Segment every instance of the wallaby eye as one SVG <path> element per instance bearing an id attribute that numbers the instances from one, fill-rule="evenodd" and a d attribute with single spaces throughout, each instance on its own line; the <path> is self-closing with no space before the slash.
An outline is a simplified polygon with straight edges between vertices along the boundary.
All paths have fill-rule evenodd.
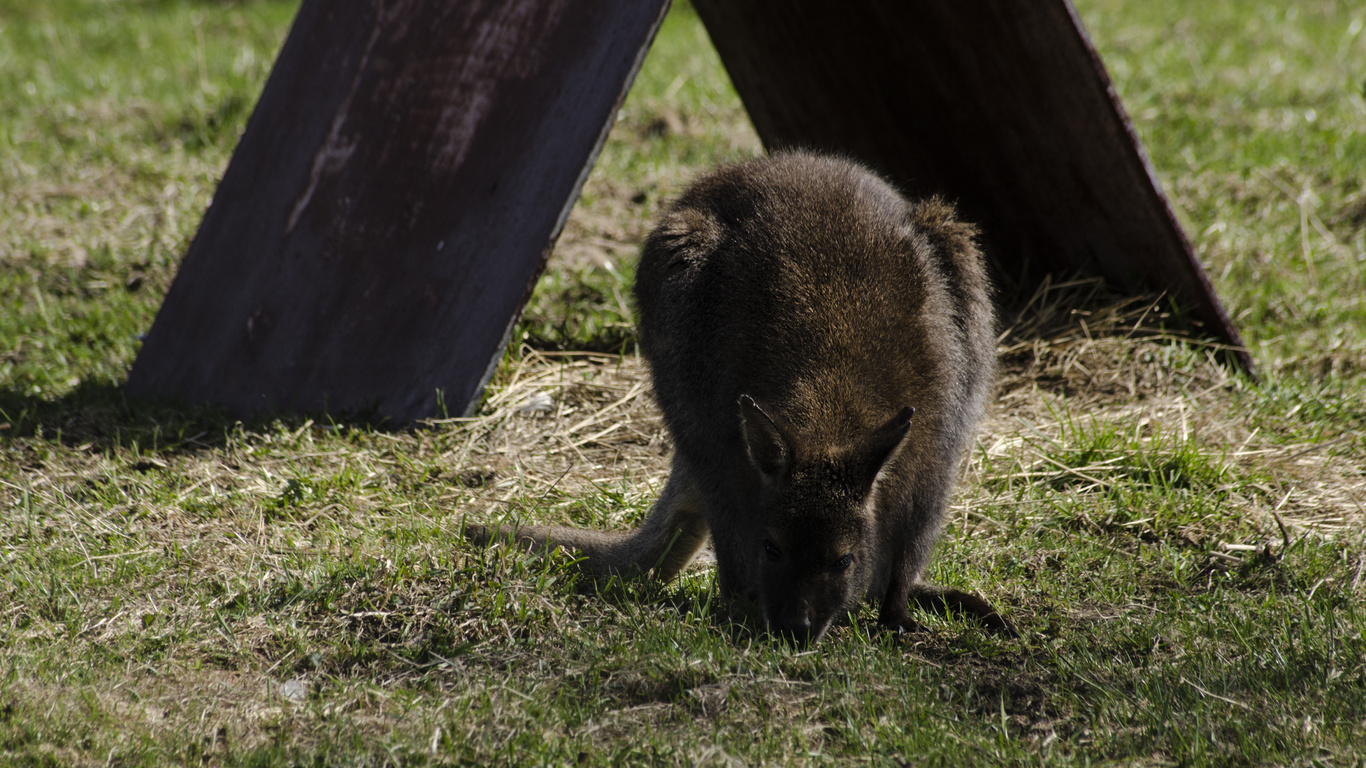
<path id="1" fill-rule="evenodd" d="M 854 560 L 853 554 L 849 553 L 840 558 L 832 565 L 830 569 L 832 573 L 841 573 L 847 570 Z"/>
<path id="2" fill-rule="evenodd" d="M 766 554 L 771 561 L 776 561 L 780 560 L 782 556 L 782 552 L 772 540 L 765 539 L 763 543 Z"/>

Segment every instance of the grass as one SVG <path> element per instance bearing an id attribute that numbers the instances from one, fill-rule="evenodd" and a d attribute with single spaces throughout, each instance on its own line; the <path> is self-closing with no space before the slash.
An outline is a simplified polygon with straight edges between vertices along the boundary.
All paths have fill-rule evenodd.
<path id="1" fill-rule="evenodd" d="M 636 248 L 661 204 L 704 167 L 760 150 L 698 22 L 685 5 L 672 11 L 588 183 L 478 415 L 405 432 L 300 416 L 240 424 L 211 409 L 127 400 L 121 385 L 287 30 L 296 3 L 169 0 L 0 0 L 0 765 L 706 764 L 867 763 L 881 764 L 1360 765 L 1366 762 L 1366 465 L 1361 434 L 1366 424 L 1366 99 L 1366 13 L 1352 4 L 1079 0 L 1078 6 L 1167 190 L 1264 374 L 1260 385 L 1217 365 L 1210 347 L 1167 330 L 1165 302 L 1114 296 L 1088 280 L 1049 283 L 1005 315 L 999 398 L 969 462 L 932 577 L 982 591 L 1007 610 L 1024 637 L 1003 641 L 955 619 L 925 616 L 930 631 L 898 639 L 872 631 L 867 608 L 806 654 L 769 640 L 716 604 L 712 572 L 703 562 L 673 585 L 583 583 L 568 560 L 469 547 L 456 534 L 462 519 L 538 519 L 604 527 L 628 527 L 647 512 L 667 473 L 668 444 L 635 349 L 627 297 Z"/>

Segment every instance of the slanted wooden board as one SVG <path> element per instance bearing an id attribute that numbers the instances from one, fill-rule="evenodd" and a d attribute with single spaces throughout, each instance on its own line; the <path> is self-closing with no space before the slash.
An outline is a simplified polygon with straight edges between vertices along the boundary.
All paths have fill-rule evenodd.
<path id="1" fill-rule="evenodd" d="M 1213 336 L 1234 347 L 1239 362 L 1250 371 L 1253 365 L 1179 224 L 1076 13 L 1068 0 L 932 0 L 920 3 L 883 0 L 693 0 L 766 148 L 801 147 L 843 152 L 876 167 L 911 194 L 941 194 L 957 202 L 965 217 L 984 226 L 988 250 L 1007 274 L 1080 273 L 1101 275 L 1123 291 L 1168 291 Z"/>
<path id="2" fill-rule="evenodd" d="M 128 379 L 129 392 L 214 402 L 239 415 L 272 410 L 362 410 L 400 422 L 439 414 L 438 391 L 452 416 L 476 402 L 668 6 L 668 0 L 305 0 L 251 119 Z"/>

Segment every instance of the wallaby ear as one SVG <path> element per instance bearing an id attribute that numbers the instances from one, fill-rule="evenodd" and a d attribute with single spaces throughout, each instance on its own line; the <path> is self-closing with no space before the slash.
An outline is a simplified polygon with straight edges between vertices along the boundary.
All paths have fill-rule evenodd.
<path id="1" fill-rule="evenodd" d="M 688 263 L 702 258 L 716 249 L 723 235 L 721 224 L 709 211 L 692 206 L 679 206 L 665 213 L 647 241 L 646 248 L 659 254 L 654 260 L 663 265 L 664 272 L 671 273 L 686 267 Z"/>
<path id="2" fill-rule="evenodd" d="M 876 476 L 895 449 L 901 444 L 908 432 L 915 409 L 908 406 L 903 408 L 886 423 L 869 433 L 863 438 L 859 447 L 859 460 L 868 471 L 869 480 Z"/>
<path id="3" fill-rule="evenodd" d="M 738 401 L 742 432 L 748 456 L 755 467 L 768 478 L 777 478 L 787 471 L 792 461 L 792 451 L 790 443 L 777 423 L 748 395 L 741 395 Z"/>

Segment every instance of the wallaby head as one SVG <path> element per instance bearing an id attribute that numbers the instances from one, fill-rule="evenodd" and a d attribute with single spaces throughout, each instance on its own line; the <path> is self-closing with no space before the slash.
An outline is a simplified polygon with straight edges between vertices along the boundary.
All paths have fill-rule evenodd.
<path id="1" fill-rule="evenodd" d="M 856 438 L 850 445 L 818 448 L 802 443 L 779 416 L 767 413 L 750 395 L 739 397 L 738 408 L 745 448 L 755 478 L 758 525 L 748 548 L 759 564 L 756 595 L 769 629 L 802 643 L 815 643 L 837 618 L 849 611 L 864 597 L 877 571 L 885 567 L 885 555 L 876 510 L 871 501 L 877 479 L 908 434 L 914 409 L 908 405 L 881 426 Z"/>

